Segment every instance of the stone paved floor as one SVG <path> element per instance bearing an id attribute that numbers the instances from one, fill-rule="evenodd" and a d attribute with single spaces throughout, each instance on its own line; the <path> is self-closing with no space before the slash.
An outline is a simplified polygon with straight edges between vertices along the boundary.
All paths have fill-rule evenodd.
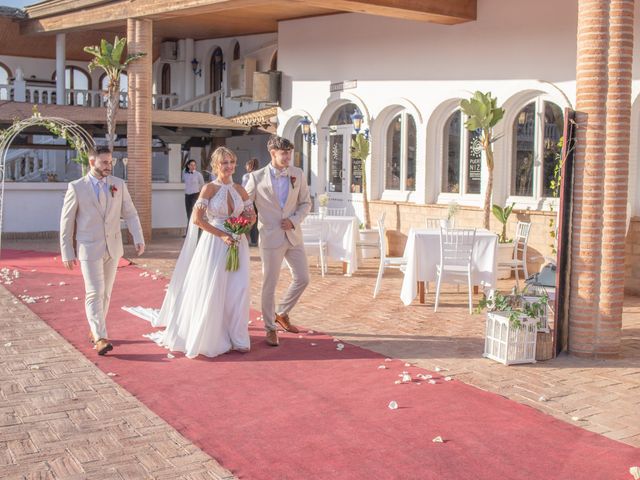
<path id="1" fill-rule="evenodd" d="M 292 316 L 293 321 L 389 356 L 400 358 L 428 369 L 440 367 L 459 380 L 534 407 L 555 417 L 636 447 L 640 447 L 640 297 L 626 297 L 625 302 L 622 357 L 615 360 L 586 360 L 564 355 L 551 361 L 508 367 L 481 357 L 483 348 L 484 316 L 467 314 L 465 293 L 446 289 L 442 295 L 440 312 L 433 314 L 432 297 L 428 296 L 426 305 L 403 306 L 399 299 L 401 273 L 392 271 L 385 275 L 380 296 L 374 301 L 371 296 L 377 270 L 376 260 L 367 260 L 353 277 L 342 277 L 340 264 L 333 264 L 324 280 L 315 267 L 311 266 L 312 282 Z M 23 306 L 14 304 L 7 290 L 0 290 L 0 346 L 10 337 L 20 339 L 9 350 L 3 347 L 0 365 L 0 476 L 23 478 L 63 478 L 60 472 L 83 478 L 84 473 L 105 469 L 100 478 L 139 478 L 135 472 L 153 478 L 232 478 L 229 474 L 101 372 Z M 154 240 L 147 253 L 135 261 L 149 269 L 170 274 L 182 242 L 181 238 L 163 237 Z M 252 302 L 255 309 L 259 306 L 261 273 L 257 249 L 252 249 Z M 56 251 L 56 241 L 4 241 L 2 247 Z M 118 413 L 96 427 L 94 420 L 96 412 L 113 411 L 115 402 Z M 56 363 L 44 370 L 30 370 L 29 366 L 52 361 Z M 286 287 L 289 275 L 283 270 L 279 291 Z M 30 469 L 22 471 L 15 463 Z M 50 474 L 34 475 L 43 470 Z"/>

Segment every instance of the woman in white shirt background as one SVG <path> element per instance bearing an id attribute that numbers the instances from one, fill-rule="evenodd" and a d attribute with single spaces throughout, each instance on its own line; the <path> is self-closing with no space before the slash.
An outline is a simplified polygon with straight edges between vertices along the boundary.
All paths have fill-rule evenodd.
<path id="1" fill-rule="evenodd" d="M 186 163 L 182 177 L 185 187 L 185 204 L 187 216 L 187 222 L 189 222 L 194 205 L 198 198 L 201 189 L 204 185 L 204 179 L 201 173 L 196 168 L 197 165 L 195 160 L 191 159 Z"/>
<path id="2" fill-rule="evenodd" d="M 259 168 L 259 160 L 254 157 L 247 161 L 245 165 L 246 172 L 242 178 L 242 185 L 244 189 L 249 179 L 249 174 Z M 257 222 L 255 222 L 249 234 L 249 238 L 250 246 L 258 246 L 258 235 Z M 258 212 L 255 209 L 255 203 L 254 206 L 254 211 Z"/>

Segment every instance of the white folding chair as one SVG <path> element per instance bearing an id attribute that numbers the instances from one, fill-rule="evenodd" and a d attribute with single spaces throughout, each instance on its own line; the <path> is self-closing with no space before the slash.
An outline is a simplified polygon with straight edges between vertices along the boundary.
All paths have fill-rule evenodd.
<path id="1" fill-rule="evenodd" d="M 472 257 L 476 233 L 475 229 L 448 229 L 440 228 L 440 262 L 437 266 L 437 277 L 436 294 L 434 312 L 437 312 L 441 285 L 444 276 L 449 277 L 467 277 L 469 305 L 469 313 L 472 313 L 473 304 L 472 295 Z"/>
<path id="2" fill-rule="evenodd" d="M 516 286 L 519 290 L 519 269 L 523 270 L 525 281 L 528 277 L 527 260 L 527 249 L 528 239 L 531 228 L 531 223 L 523 222 L 518 222 L 517 224 L 514 242 L 513 257 L 511 260 L 504 262 L 499 262 L 497 267 L 506 267 L 515 270 Z"/>
<path id="3" fill-rule="evenodd" d="M 406 261 L 401 257 L 388 257 L 386 254 L 386 239 L 385 235 L 386 231 L 384 223 L 384 215 L 376 221 L 378 222 L 379 238 L 380 261 L 378 274 L 373 294 L 373 298 L 376 298 L 380 290 L 383 273 L 386 268 L 394 268 L 403 271 L 406 265 Z"/>
<path id="4" fill-rule="evenodd" d="M 324 277 L 327 270 L 326 258 L 327 254 L 327 245 L 323 235 L 323 220 L 316 216 L 309 214 L 301 224 L 301 229 L 305 251 L 308 254 L 317 255 L 322 277 Z"/>
<path id="5" fill-rule="evenodd" d="M 327 216 L 346 216 L 347 207 L 331 207 L 331 208 L 327 208 Z"/>

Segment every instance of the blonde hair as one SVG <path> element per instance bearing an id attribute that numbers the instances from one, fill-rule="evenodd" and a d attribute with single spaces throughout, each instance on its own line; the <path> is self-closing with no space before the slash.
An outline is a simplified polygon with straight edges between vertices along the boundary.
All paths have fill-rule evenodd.
<path id="1" fill-rule="evenodd" d="M 228 156 L 235 160 L 237 164 L 237 155 L 233 151 L 228 148 L 224 146 L 220 146 L 214 150 L 214 151 L 211 155 L 211 161 L 210 165 L 213 173 L 218 175 L 219 171 L 219 165 L 223 160 L 225 156 Z"/>

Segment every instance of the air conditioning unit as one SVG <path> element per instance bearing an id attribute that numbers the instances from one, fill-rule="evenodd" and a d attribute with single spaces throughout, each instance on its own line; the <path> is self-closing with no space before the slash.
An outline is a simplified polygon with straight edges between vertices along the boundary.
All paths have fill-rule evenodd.
<path id="1" fill-rule="evenodd" d="M 251 57 L 246 57 L 243 59 L 232 61 L 229 74 L 229 80 L 230 96 L 233 98 L 251 98 L 253 93 L 253 75 L 256 70 L 256 59 Z"/>
<path id="2" fill-rule="evenodd" d="M 268 72 L 254 72 L 253 77 L 253 102 L 278 104 L 280 102 L 281 82 L 281 71 L 270 71 Z"/>
<path id="3" fill-rule="evenodd" d="M 160 50 L 160 59 L 167 61 L 175 61 L 177 58 L 177 43 L 174 41 L 167 41 L 161 43 Z"/>

